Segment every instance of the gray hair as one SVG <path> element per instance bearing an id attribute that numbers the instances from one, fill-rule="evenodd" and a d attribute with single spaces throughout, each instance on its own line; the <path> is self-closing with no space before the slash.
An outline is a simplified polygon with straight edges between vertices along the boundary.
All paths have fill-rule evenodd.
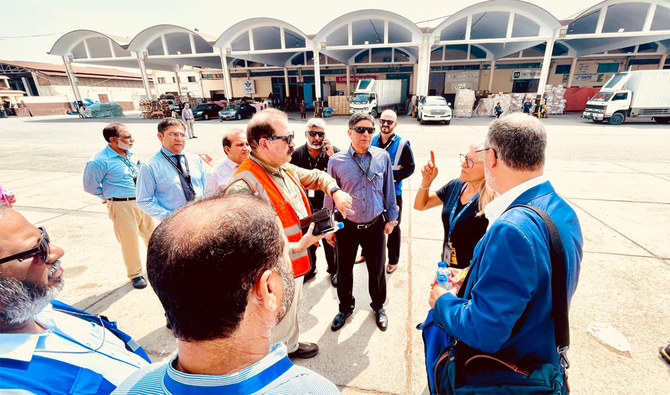
<path id="1" fill-rule="evenodd" d="M 246 129 L 248 143 L 253 150 L 258 147 L 258 143 L 260 139 L 269 137 L 275 135 L 275 124 L 288 123 L 288 115 L 284 112 L 273 108 L 269 108 L 257 113 L 256 113 L 248 124 Z"/>
<path id="2" fill-rule="evenodd" d="M 305 131 L 308 132 L 313 127 L 317 127 L 325 131 L 326 127 L 326 123 L 325 122 L 322 118 L 318 118 L 314 117 L 307 121 L 306 127 Z"/>
<path id="3" fill-rule="evenodd" d="M 374 123 L 375 125 L 374 118 L 369 114 L 368 114 L 360 112 L 354 112 L 356 113 L 352 114 L 348 122 L 348 128 L 351 129 L 359 122 L 363 120 L 367 120 L 371 122 L 374 127 Z"/>
<path id="4" fill-rule="evenodd" d="M 490 125 L 486 140 L 487 146 L 495 149 L 498 158 L 502 160 L 506 165 L 515 170 L 523 170 L 530 171 L 537 170 L 543 166 L 545 161 L 545 152 L 547 141 L 546 131 L 542 123 L 537 118 L 521 113 L 513 113 L 506 117 L 494 120 Z"/>

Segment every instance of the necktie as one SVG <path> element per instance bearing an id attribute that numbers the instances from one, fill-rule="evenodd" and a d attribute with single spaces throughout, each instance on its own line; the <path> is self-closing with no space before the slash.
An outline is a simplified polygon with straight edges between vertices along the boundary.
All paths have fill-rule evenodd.
<path id="1" fill-rule="evenodd" d="M 179 167 L 181 171 L 179 175 L 181 184 L 186 201 L 192 201 L 195 197 L 190 181 L 185 178 L 188 177 L 190 178 L 187 169 L 186 163 L 186 159 L 184 155 L 174 155 L 175 161 Z"/>

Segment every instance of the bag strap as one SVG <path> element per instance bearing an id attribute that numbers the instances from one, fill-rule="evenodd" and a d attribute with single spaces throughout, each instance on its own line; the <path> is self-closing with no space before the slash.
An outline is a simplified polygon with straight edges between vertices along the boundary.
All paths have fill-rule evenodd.
<path id="1" fill-rule="evenodd" d="M 549 237 L 551 266 L 552 310 L 552 315 L 554 320 L 555 340 L 558 352 L 561 358 L 560 363 L 563 368 L 569 368 L 569 363 L 566 353 L 569 347 L 569 329 L 568 306 L 567 279 L 567 272 L 563 245 L 560 234 L 554 222 L 548 214 L 543 210 L 537 207 L 523 204 L 511 206 L 506 211 L 519 207 L 529 209 L 541 217 L 547 228 Z"/>

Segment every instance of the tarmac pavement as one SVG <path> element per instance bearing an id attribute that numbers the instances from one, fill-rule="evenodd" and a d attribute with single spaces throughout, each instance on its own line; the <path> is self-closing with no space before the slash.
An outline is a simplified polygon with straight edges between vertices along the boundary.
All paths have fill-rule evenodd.
<path id="1" fill-rule="evenodd" d="M 580 282 L 571 305 L 570 385 L 573 393 L 666 393 L 670 382 L 670 367 L 660 359 L 657 348 L 670 342 L 670 243 L 670 127 L 652 122 L 635 121 L 618 126 L 596 125 L 572 114 L 545 119 L 549 139 L 545 172 L 559 193 L 577 210 L 585 240 Z M 164 361 L 176 351 L 176 341 L 166 328 L 162 308 L 152 289 L 134 290 L 125 275 L 125 268 L 105 206 L 82 190 L 82 172 L 87 158 L 104 147 L 102 127 L 113 120 L 127 123 L 135 139 L 135 151 L 144 159 L 157 151 L 156 120 L 141 120 L 136 112 L 123 119 L 80 119 L 69 116 L 0 119 L 0 184 L 13 190 L 18 200 L 15 208 L 36 224 L 47 227 L 53 242 L 66 250 L 64 261 L 66 287 L 59 297 L 68 304 L 113 318 L 147 350 L 154 361 Z M 295 362 L 323 374 L 347 394 L 387 393 L 392 394 L 427 394 L 422 336 L 415 326 L 424 319 L 428 309 L 429 286 L 436 270 L 443 234 L 439 208 L 420 213 L 411 208 L 421 180 L 420 169 L 428 160 L 430 150 L 434 150 L 440 172 L 431 189 L 435 190 L 459 174 L 458 153 L 466 153 L 469 145 L 483 142 L 490 118 L 454 119 L 450 125 L 421 125 L 413 118 L 401 117 L 396 131 L 411 142 L 417 165 L 416 173 L 404 182 L 401 259 L 397 272 L 387 276 L 389 329 L 385 332 L 378 331 L 369 303 L 365 265 L 355 265 L 354 278 L 355 311 L 343 329 L 332 333 L 330 324 L 337 311 L 337 291 L 331 287 L 322 254 L 318 260 L 318 276 L 306 284 L 300 309 L 301 341 L 318 342 L 321 351 L 316 358 Z M 222 159 L 221 136 L 229 127 L 245 127 L 247 121 L 221 122 L 215 120 L 196 122 L 195 131 L 199 139 L 188 140 L 186 150 Z M 623 356 L 598 342 L 587 334 L 586 328 L 592 322 L 605 322 L 620 331 L 631 344 L 631 352 Z M 346 117 L 327 118 L 329 139 L 340 149 L 347 149 Z M 304 144 L 304 122 L 292 113 L 290 123 L 296 132 L 297 144 Z"/>

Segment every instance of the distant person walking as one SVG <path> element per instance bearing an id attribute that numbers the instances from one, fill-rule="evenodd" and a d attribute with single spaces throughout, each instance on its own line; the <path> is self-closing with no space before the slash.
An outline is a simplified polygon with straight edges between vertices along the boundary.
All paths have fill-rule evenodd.
<path id="1" fill-rule="evenodd" d="M 306 106 L 304 100 L 301 100 L 300 105 L 299 103 L 299 107 L 301 118 L 302 119 L 306 119 Z"/>
<path id="2" fill-rule="evenodd" d="M 523 105 L 523 113 L 531 115 L 531 110 L 533 106 L 533 105 L 530 99 L 526 99 L 526 100 Z"/>
<path id="3" fill-rule="evenodd" d="M 186 127 L 189 139 L 197 138 L 194 133 L 194 118 L 193 113 L 190 107 L 189 103 L 185 103 L 181 113 L 181 117 Z"/>

